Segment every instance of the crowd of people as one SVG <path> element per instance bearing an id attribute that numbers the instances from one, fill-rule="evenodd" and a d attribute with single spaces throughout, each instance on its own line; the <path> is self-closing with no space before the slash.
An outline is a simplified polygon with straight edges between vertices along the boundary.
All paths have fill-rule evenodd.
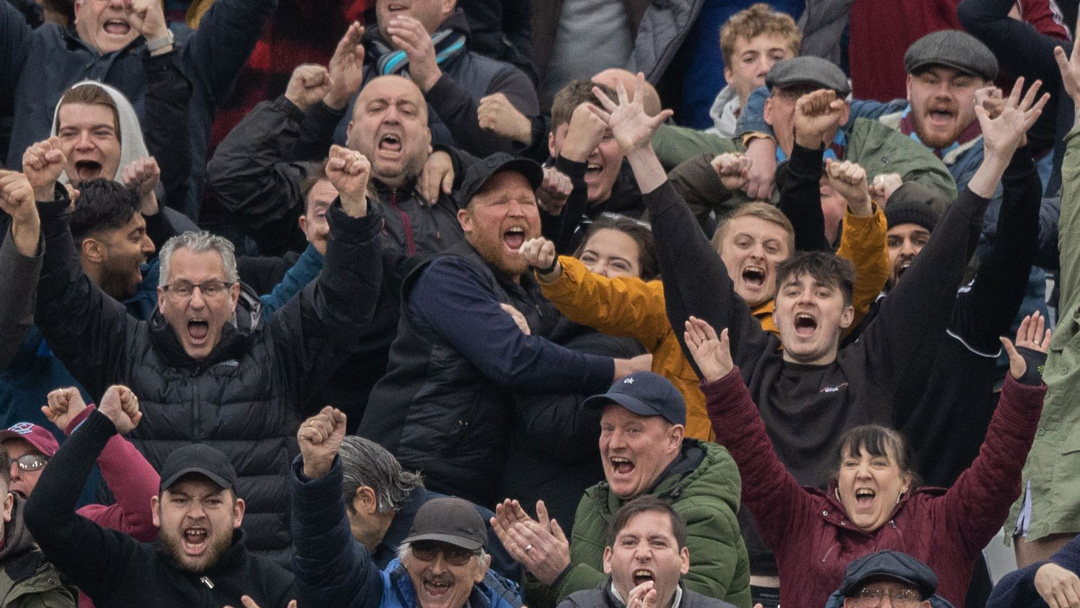
<path id="1" fill-rule="evenodd" d="M 768 1 L 646 0 L 0 0 L 0 429 L 0 607 L 199 606 L 250 608 L 811 608 L 1080 607 L 1080 499 L 1076 394 L 1080 376 L 1080 41 L 1055 0 Z M 991 575 L 982 553 L 1002 530 L 1019 569 Z"/>

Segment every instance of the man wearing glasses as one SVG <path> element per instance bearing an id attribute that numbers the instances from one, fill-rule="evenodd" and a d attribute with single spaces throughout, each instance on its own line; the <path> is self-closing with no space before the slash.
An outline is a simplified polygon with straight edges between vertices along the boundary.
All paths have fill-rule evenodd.
<path id="1" fill-rule="evenodd" d="M 226 239 L 204 232 L 188 232 L 173 238 L 161 248 L 157 310 L 148 322 L 133 319 L 118 302 L 106 296 L 83 272 L 68 226 L 70 201 L 63 189 L 56 189 L 56 200 L 38 203 L 45 248 L 36 320 L 52 350 L 90 394 L 101 394 L 111 384 L 126 384 L 141 397 L 145 420 L 132 434 L 132 443 L 158 468 L 176 448 L 188 443 L 205 443 L 225 453 L 238 471 L 238 494 L 249 497 L 244 525 L 250 549 L 283 565 L 288 561 L 287 474 L 290 449 L 305 398 L 334 372 L 372 318 L 382 276 L 379 237 L 381 218 L 376 207 L 370 214 L 365 193 L 371 164 L 360 153 L 336 146 L 331 151 L 326 173 L 340 195 L 327 212 L 331 236 L 322 273 L 296 297 L 270 315 L 263 315 L 257 298 L 239 285 L 233 246 Z M 27 171 L 57 174 L 48 167 L 28 167 Z M 47 163 L 63 163 L 61 154 Z"/>
<path id="2" fill-rule="evenodd" d="M 346 430 L 346 415 L 330 405 L 302 424 L 297 434 L 301 454 L 293 462 L 291 476 L 292 494 L 292 532 L 295 551 L 292 566 L 297 579 L 299 605 L 368 608 L 516 608 L 521 605 L 516 591 L 487 576 L 490 561 L 487 526 L 473 504 L 460 498 L 447 497 L 430 500 L 418 509 L 407 537 L 400 544 L 397 557 L 381 572 L 365 547 L 352 534 L 342 493 L 343 475 L 339 453 Z"/>
<path id="3" fill-rule="evenodd" d="M 878 608 L 885 605 L 894 608 L 909 608 L 952 607 L 947 601 L 935 594 L 938 581 L 935 573 L 924 563 L 904 553 L 888 550 L 884 550 L 863 557 L 850 563 L 846 569 L 844 582 L 839 590 L 830 597 L 825 608 Z"/>

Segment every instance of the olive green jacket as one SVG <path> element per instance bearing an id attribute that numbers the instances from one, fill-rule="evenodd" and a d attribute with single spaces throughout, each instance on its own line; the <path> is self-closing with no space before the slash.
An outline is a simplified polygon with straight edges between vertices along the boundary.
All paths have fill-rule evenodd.
<path id="1" fill-rule="evenodd" d="M 714 443 L 703 443 L 687 438 L 683 444 L 683 454 L 693 453 L 699 447 L 704 449 L 704 458 L 696 468 L 683 474 L 672 474 L 658 482 L 652 494 L 669 502 L 686 521 L 688 534 L 686 544 L 690 554 L 690 571 L 682 579 L 688 589 L 706 596 L 726 601 L 742 608 L 750 608 L 749 563 L 746 549 L 736 517 L 741 497 L 741 481 L 736 465 L 726 449 Z M 608 579 L 603 570 L 603 558 L 608 527 L 616 512 L 626 502 L 612 492 L 605 481 L 587 490 L 578 507 L 570 542 L 570 567 L 551 588 L 530 577 L 526 579 L 526 604 L 532 608 L 552 608 L 570 593 L 599 586 Z"/>
<path id="2" fill-rule="evenodd" d="M 3 547 L 0 551 L 0 608 L 75 608 L 77 601 L 76 591 L 63 580 L 58 570 L 46 560 L 23 525 L 22 513 L 25 503 L 21 498 L 16 498 L 11 519 L 4 524 Z"/>
<path id="3" fill-rule="evenodd" d="M 702 223 L 712 210 L 721 219 L 738 206 L 749 201 L 743 192 L 730 192 L 725 189 L 710 163 L 715 156 L 722 153 L 744 151 L 741 142 L 726 140 L 705 132 L 666 125 L 654 135 L 653 145 L 661 161 L 670 172 L 670 180 Z M 899 173 L 905 183 L 914 182 L 930 188 L 945 201 L 952 201 L 957 195 L 956 183 L 948 169 L 927 147 L 876 120 L 857 118 L 847 133 L 846 159 L 858 163 L 866 170 L 868 181 L 878 174 Z M 774 189 L 774 204 L 778 195 Z"/>
<path id="4" fill-rule="evenodd" d="M 1060 267 L 1057 278 L 1060 291 L 1058 318 L 1042 376 L 1048 387 L 1038 430 L 1023 472 L 1023 493 L 1013 508 L 1005 525 L 1007 542 L 1015 529 L 1021 506 L 1030 493 L 1032 510 L 1026 539 L 1032 541 L 1057 533 L 1075 533 L 1080 531 L 1080 410 L 1077 400 L 1080 389 L 1080 127 L 1075 127 L 1065 136 L 1066 148 L 1062 169 L 1063 182 L 1058 236 Z"/>

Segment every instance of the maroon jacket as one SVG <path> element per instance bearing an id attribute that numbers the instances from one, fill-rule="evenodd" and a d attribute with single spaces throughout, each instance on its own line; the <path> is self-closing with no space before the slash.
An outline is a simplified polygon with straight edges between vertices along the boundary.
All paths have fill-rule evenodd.
<path id="1" fill-rule="evenodd" d="M 1008 377 L 979 456 L 950 489 L 921 488 L 903 497 L 886 525 L 871 534 L 853 527 L 835 494 L 836 482 L 832 482 L 827 492 L 800 486 L 777 457 L 755 405 L 737 369 L 714 383 L 702 383 L 708 412 L 718 442 L 725 446 L 738 464 L 743 483 L 742 499 L 756 520 L 761 537 L 775 551 L 781 584 L 781 604 L 787 608 L 820 608 L 843 582 L 845 567 L 854 559 L 885 549 L 902 551 L 928 564 L 939 577 L 938 593 L 958 608 L 962 608 L 976 559 L 1004 522 L 1021 489 L 1021 471 L 1038 425 L 1046 386 L 1025 386 Z"/>

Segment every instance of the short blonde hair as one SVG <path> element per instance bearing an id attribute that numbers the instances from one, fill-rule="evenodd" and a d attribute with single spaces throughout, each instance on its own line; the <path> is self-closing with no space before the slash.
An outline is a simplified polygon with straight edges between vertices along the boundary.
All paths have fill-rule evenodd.
<path id="1" fill-rule="evenodd" d="M 741 38 L 749 40 L 764 34 L 773 34 L 781 36 L 786 39 L 793 56 L 798 56 L 801 48 L 802 34 L 792 17 L 784 13 L 773 10 L 767 3 L 757 3 L 733 15 L 720 29 L 720 43 L 725 66 L 731 66 L 733 62 L 736 42 Z"/>
<path id="2" fill-rule="evenodd" d="M 786 237 L 785 241 L 787 245 L 789 253 L 793 253 L 795 249 L 794 242 L 794 228 L 790 221 L 784 213 L 772 204 L 761 202 L 752 202 L 741 205 L 728 215 L 720 219 L 711 241 L 714 250 L 720 252 L 721 246 L 726 233 L 727 226 L 731 220 L 741 217 L 749 216 L 773 223 L 779 226 L 785 231 Z"/>

